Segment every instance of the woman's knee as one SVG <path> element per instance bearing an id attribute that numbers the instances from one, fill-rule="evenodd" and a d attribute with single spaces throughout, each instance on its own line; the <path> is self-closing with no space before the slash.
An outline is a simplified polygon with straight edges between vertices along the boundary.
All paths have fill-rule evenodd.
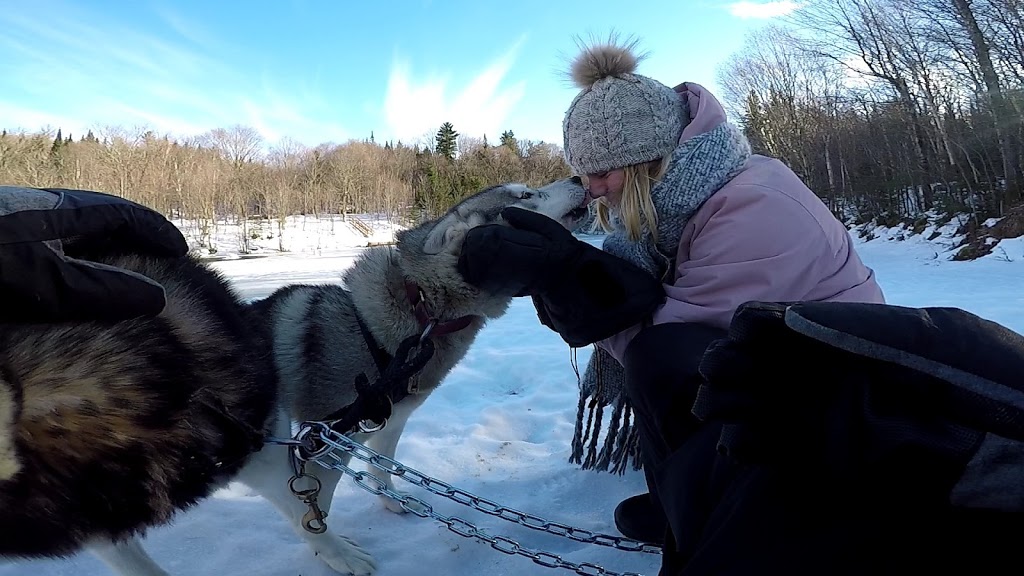
<path id="1" fill-rule="evenodd" d="M 701 381 L 699 367 L 704 352 L 712 342 L 726 335 L 726 331 L 706 325 L 691 323 L 664 323 L 646 328 L 637 334 L 626 349 L 623 358 L 626 392 L 635 408 L 640 412 L 645 412 L 660 420 L 660 416 L 670 412 L 677 412 L 681 405 L 689 411 Z"/>
<path id="2" fill-rule="evenodd" d="M 699 376 L 698 368 L 705 351 L 712 342 L 726 336 L 727 331 L 704 324 L 679 322 L 657 324 L 644 329 L 635 336 L 625 351 L 623 361 L 627 379 L 637 382 L 681 379 Z"/>

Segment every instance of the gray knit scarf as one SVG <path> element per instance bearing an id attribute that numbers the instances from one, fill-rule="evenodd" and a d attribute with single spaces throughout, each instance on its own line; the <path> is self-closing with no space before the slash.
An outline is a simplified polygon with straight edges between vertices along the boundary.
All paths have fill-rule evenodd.
<path id="1" fill-rule="evenodd" d="M 683 142 L 674 150 L 666 174 L 651 190 L 651 196 L 658 218 L 656 243 L 646 221 L 642 222 L 644 232 L 638 241 L 630 241 L 616 214 L 611 215 L 615 230 L 611 231 L 602 245 L 605 251 L 630 261 L 667 283 L 671 283 L 675 259 L 683 229 L 690 218 L 702 204 L 740 171 L 751 154 L 750 145 L 741 131 L 731 124 L 723 123 L 713 129 Z M 570 462 L 582 464 L 582 468 L 623 473 L 630 460 L 635 471 L 641 467 L 637 432 L 630 422 L 631 407 L 624 393 L 624 372 L 622 366 L 604 350 L 596 346 L 579 385 L 580 393 Z M 597 452 L 605 406 L 612 408 L 602 449 Z"/>

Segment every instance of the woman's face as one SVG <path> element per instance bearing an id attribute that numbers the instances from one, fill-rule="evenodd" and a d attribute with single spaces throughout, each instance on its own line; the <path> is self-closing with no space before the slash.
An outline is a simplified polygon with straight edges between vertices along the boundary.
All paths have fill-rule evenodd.
<path id="1" fill-rule="evenodd" d="M 609 171 L 592 174 L 588 174 L 585 180 L 585 186 L 587 190 L 588 197 L 592 199 L 604 198 L 606 203 L 612 207 L 617 207 L 620 203 L 624 185 L 624 172 L 621 168 Z"/>

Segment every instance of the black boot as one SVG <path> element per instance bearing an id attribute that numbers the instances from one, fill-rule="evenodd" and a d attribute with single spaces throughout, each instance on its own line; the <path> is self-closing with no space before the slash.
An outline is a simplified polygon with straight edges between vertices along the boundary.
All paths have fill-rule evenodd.
<path id="1" fill-rule="evenodd" d="M 660 506 L 656 506 L 651 499 L 649 493 L 643 493 L 628 498 L 619 503 L 614 512 L 614 518 L 616 527 L 623 536 L 639 541 L 655 545 L 662 545 L 667 528 L 667 520 Z"/>

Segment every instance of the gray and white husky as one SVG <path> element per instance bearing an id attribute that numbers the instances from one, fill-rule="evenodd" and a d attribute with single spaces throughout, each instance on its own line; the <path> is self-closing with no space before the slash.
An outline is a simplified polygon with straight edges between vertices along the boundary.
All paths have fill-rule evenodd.
<path id="1" fill-rule="evenodd" d="M 310 510 L 288 487 L 293 471 L 287 446 L 268 444 L 250 454 L 238 424 L 275 437 L 291 437 L 293 423 L 320 420 L 356 400 L 356 377 L 363 373 L 372 384 L 379 377 L 375 348 L 393 356 L 402 340 L 423 333 L 429 320 L 437 321 L 430 333 L 435 353 L 411 381 L 412 393 L 396 404 L 383 430 L 352 436 L 384 455 L 393 456 L 407 419 L 463 357 L 487 320 L 503 316 L 512 298 L 485 293 L 465 283 L 456 268 L 466 232 L 476 226 L 501 221 L 500 212 L 510 205 L 541 212 L 573 230 L 588 216 L 584 190 L 575 176 L 536 189 L 516 183 L 491 187 L 466 198 L 441 217 L 398 233 L 396 245 L 368 248 L 344 275 L 342 284 L 285 286 L 261 301 L 243 304 L 220 278 L 194 260 L 185 267 L 124 257 L 115 262 L 150 275 L 168 286 L 168 308 L 159 318 L 112 326 L 0 327 L 4 371 L 0 376 L 0 536 L 0 556 L 29 557 L 65 555 L 89 548 L 121 576 L 167 576 L 139 544 L 147 528 L 172 521 L 175 514 L 232 480 L 247 484 L 271 502 L 324 562 L 341 574 L 370 575 L 377 569 L 373 556 L 343 534 L 345 515 L 331 509 L 331 500 L 341 473 L 310 463 L 305 469 L 321 483 L 318 504 L 327 516 L 328 530 L 317 534 L 302 528 L 301 519 Z M 393 487 L 389 474 L 372 471 L 389 489 Z M 181 372 L 182 363 L 197 361 L 203 366 Z M 386 507 L 400 513 L 401 506 L 385 498 Z M 65 474 L 56 465 L 81 472 Z M 63 421 L 46 415 L 63 412 Z"/>

